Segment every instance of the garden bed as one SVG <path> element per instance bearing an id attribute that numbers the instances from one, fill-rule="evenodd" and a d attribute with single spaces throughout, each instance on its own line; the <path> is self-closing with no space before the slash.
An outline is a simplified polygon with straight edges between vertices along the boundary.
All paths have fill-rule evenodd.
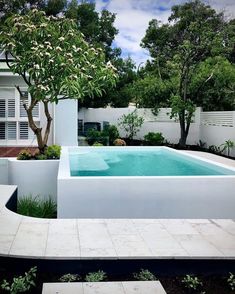
<path id="1" fill-rule="evenodd" d="M 233 294 L 234 292 L 229 287 L 227 280 L 228 276 L 216 275 L 208 275 L 210 276 L 202 275 L 197 276 L 203 284 L 203 285 L 200 291 L 191 291 L 187 290 L 182 282 L 183 276 L 157 276 L 161 283 L 167 294 L 197 294 L 201 293 L 212 294 Z M 25 293 L 36 294 L 42 294 L 42 287 L 43 283 L 59 282 L 61 274 L 55 273 L 49 271 L 47 272 L 39 272 L 36 277 L 35 284 L 36 282 L 36 287 Z M 9 271 L 5 268 L 1 266 L 0 269 L 1 284 L 3 279 L 11 280 L 15 277 L 19 275 L 23 275 L 25 273 L 22 271 Z M 107 273 L 107 279 L 104 281 L 130 281 L 135 280 L 133 277 L 133 273 L 129 273 L 128 275 L 114 275 Z M 87 273 L 75 272 L 82 276 L 80 282 L 84 282 L 84 278 Z M 0 293 L 9 293 L 2 290 L 0 290 Z"/>

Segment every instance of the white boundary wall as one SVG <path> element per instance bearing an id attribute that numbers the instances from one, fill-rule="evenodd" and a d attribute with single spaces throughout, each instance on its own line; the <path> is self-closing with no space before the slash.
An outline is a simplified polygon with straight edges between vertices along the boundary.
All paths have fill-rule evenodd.
<path id="1" fill-rule="evenodd" d="M 188 144 L 198 144 L 200 140 L 205 143 L 208 148 L 211 145 L 219 146 L 229 140 L 235 141 L 235 111 L 202 112 L 201 108 L 197 108 L 193 121 L 191 124 L 187 141 Z M 180 135 L 180 129 L 179 122 L 169 118 L 170 108 L 161 108 L 157 116 L 153 116 L 151 109 L 137 109 L 137 113 L 144 117 L 145 121 L 138 134 L 137 133 L 137 138 L 141 139 L 149 132 L 162 132 L 163 136 L 171 143 L 178 143 Z M 100 122 L 102 126 L 103 121 L 106 121 L 117 126 L 121 136 L 125 136 L 125 134 L 118 126 L 118 120 L 123 114 L 127 114 L 135 110 L 135 107 L 121 108 L 112 108 L 109 107 L 105 108 L 99 108 L 95 109 L 91 108 L 86 109 L 84 108 L 80 109 L 77 117 L 85 122 Z M 235 156 L 235 147 L 231 151 L 231 155 Z"/>
<path id="2" fill-rule="evenodd" d="M 142 108 L 137 110 L 138 115 L 144 117 L 144 123 L 136 137 L 136 138 L 141 139 L 149 132 L 161 132 L 168 141 L 172 143 L 178 143 L 180 135 L 180 128 L 179 123 L 174 120 L 175 119 L 170 119 L 170 108 L 161 108 L 157 116 L 153 115 L 151 109 L 144 109 Z M 132 113 L 136 108 L 131 106 L 127 108 L 109 108 L 111 107 L 103 108 L 82 108 L 78 113 L 78 118 L 83 120 L 85 122 L 100 122 L 101 124 L 105 121 L 117 126 L 119 130 L 121 136 L 125 137 L 125 133 L 118 125 L 118 121 L 120 117 L 124 114 Z M 200 115 L 200 108 L 197 108 L 193 121 L 190 128 L 190 132 L 188 138 L 188 144 L 194 144 L 198 143 L 199 139 Z"/>

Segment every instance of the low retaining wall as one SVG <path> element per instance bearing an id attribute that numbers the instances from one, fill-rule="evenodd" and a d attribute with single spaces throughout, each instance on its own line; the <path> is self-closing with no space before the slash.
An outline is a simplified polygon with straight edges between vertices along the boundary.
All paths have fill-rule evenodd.
<path id="1" fill-rule="evenodd" d="M 51 196 L 53 200 L 57 201 L 57 176 L 58 172 L 59 160 L 29 160 L 31 161 L 18 160 L 14 158 L 8 158 L 8 184 L 13 185 L 17 185 L 18 189 L 18 197 L 27 196 L 31 195 L 36 196 L 38 195 L 42 198 L 46 198 L 49 196 Z"/>

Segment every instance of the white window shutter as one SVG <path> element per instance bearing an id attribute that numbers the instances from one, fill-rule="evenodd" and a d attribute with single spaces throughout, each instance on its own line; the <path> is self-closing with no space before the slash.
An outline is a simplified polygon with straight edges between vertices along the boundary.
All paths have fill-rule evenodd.
<path id="1" fill-rule="evenodd" d="M 0 122 L 0 140 L 5 140 L 6 138 L 6 123 L 4 122 Z"/>
<path id="2" fill-rule="evenodd" d="M 0 116 L 1 118 L 5 118 L 6 116 L 6 100 L 4 99 L 0 99 Z"/>
<path id="3" fill-rule="evenodd" d="M 19 122 L 19 139 L 22 140 L 27 140 L 29 137 L 29 133 L 28 122 Z"/>
<path id="4" fill-rule="evenodd" d="M 15 99 L 8 99 L 8 117 L 15 117 Z"/>
<path id="5" fill-rule="evenodd" d="M 16 122 L 8 122 L 7 125 L 7 129 L 8 137 L 7 135 L 8 140 L 16 140 Z"/>

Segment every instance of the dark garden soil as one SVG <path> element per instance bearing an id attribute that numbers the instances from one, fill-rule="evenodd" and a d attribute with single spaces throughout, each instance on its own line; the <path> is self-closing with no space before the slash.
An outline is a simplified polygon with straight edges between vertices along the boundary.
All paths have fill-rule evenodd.
<path id="1" fill-rule="evenodd" d="M 164 276 L 158 277 L 164 288 L 167 294 L 203 294 L 201 293 L 210 294 L 234 294 L 235 291 L 230 290 L 227 280 L 228 277 L 216 276 L 202 276 L 198 275 L 197 276 L 204 285 L 198 291 L 188 291 L 185 287 L 181 281 L 182 281 L 183 276 L 171 277 Z M 57 274 L 50 272 L 45 272 L 43 273 L 37 273 L 36 281 L 36 287 L 31 289 L 33 290 L 26 292 L 32 294 L 42 294 L 42 287 L 43 283 L 50 282 L 59 282 L 59 278 L 61 277 L 61 274 Z M 0 266 L 0 283 L 2 283 L 3 279 L 7 279 L 9 282 L 14 277 L 25 274 L 22 272 L 9 272 Z M 107 273 L 107 277 L 106 281 L 133 281 L 134 279 L 132 273 L 128 275 L 122 276 L 119 275 L 117 276 Z M 84 280 L 85 274 L 78 273 L 81 277 L 80 281 L 83 282 Z M 0 293 L 10 293 L 0 289 Z"/>

